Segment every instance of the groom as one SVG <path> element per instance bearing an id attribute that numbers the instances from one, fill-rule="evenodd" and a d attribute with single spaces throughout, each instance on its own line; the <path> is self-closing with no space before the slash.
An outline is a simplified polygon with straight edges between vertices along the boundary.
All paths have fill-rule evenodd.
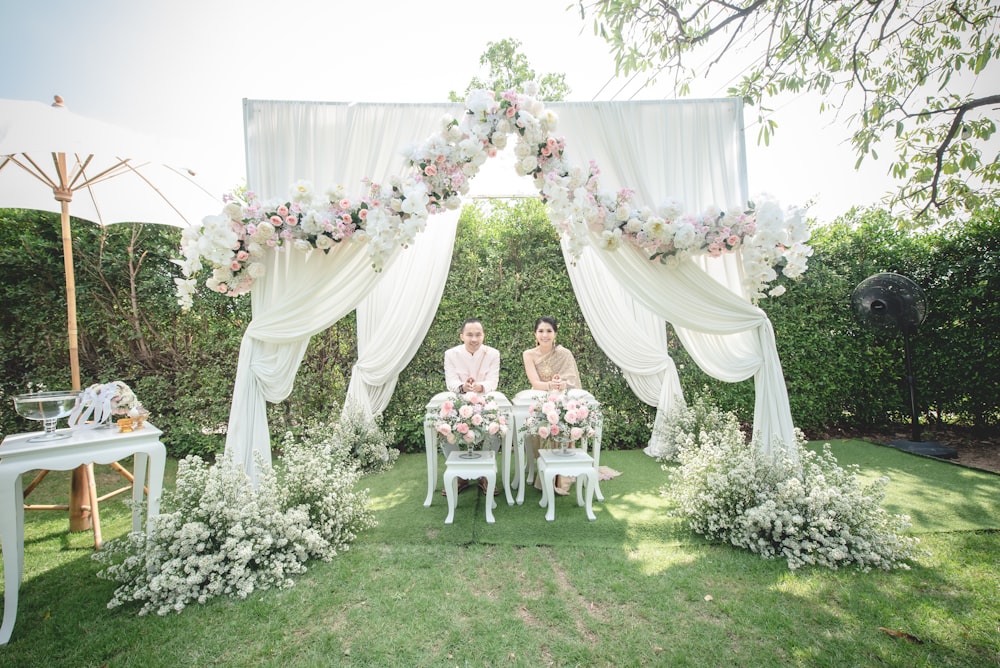
<path id="1" fill-rule="evenodd" d="M 444 355 L 444 371 L 447 390 L 460 394 L 470 392 L 485 394 L 496 391 L 499 380 L 500 359 L 499 350 L 483 344 L 485 337 L 483 323 L 477 318 L 470 318 L 464 322 L 460 331 L 461 345 L 448 349 Z M 441 445 L 445 457 L 458 448 L 443 441 Z M 459 478 L 459 492 L 469 486 L 467 481 Z M 486 479 L 481 477 L 479 484 L 484 493 L 486 489 Z M 496 488 L 495 495 L 500 490 Z"/>

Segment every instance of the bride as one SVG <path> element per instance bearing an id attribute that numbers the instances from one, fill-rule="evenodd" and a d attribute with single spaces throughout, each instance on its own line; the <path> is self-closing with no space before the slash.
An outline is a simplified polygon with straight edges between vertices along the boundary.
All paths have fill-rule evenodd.
<path id="1" fill-rule="evenodd" d="M 523 352 L 524 368 L 532 389 L 531 391 L 557 391 L 561 392 L 580 388 L 579 375 L 575 359 L 571 351 L 556 343 L 557 324 L 554 318 L 546 316 L 536 319 L 534 330 L 536 346 Z M 536 435 L 528 435 L 526 439 L 526 447 L 533 458 L 537 459 L 542 440 Z M 566 496 L 573 481 L 570 477 L 557 476 L 555 483 L 555 493 Z M 541 489 L 540 475 L 533 481 L 536 488 Z"/>

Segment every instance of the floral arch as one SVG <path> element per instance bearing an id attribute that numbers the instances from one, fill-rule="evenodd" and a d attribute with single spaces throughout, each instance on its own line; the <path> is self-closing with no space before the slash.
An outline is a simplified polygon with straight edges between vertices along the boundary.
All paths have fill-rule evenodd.
<path id="1" fill-rule="evenodd" d="M 226 450 L 252 474 L 255 453 L 270 461 L 270 444 L 264 402 L 287 398 L 310 337 L 357 308 L 359 357 L 348 392 L 375 413 L 387 406 L 399 373 L 416 352 L 436 311 L 448 269 L 461 198 L 487 159 L 505 150 L 517 173 L 547 202 L 553 222 L 563 233 L 563 251 L 578 300 L 599 344 L 624 373 L 639 398 L 663 411 L 682 398 L 676 371 L 666 351 L 664 322 L 671 322 L 694 359 L 710 375 L 730 382 L 754 377 L 756 389 L 755 426 L 762 447 L 772 454 L 794 453 L 794 430 L 770 321 L 756 305 L 779 269 L 791 277 L 802 272 L 809 252 L 801 211 L 786 213 L 769 200 L 748 212 L 741 101 L 733 99 L 657 102 L 544 104 L 530 96 L 509 92 L 496 101 L 491 94 L 477 90 L 462 105 L 374 104 L 244 101 L 249 182 L 256 193 L 228 203 L 224 211 L 185 235 L 179 292 L 182 305 L 189 304 L 195 275 L 206 263 L 212 270 L 208 286 L 231 295 L 249 291 L 254 315 L 241 344 Z M 346 185 L 363 183 L 364 192 L 354 196 Z M 702 214 L 685 213 L 683 202 L 695 205 Z M 335 184 L 319 194 L 312 183 Z"/>

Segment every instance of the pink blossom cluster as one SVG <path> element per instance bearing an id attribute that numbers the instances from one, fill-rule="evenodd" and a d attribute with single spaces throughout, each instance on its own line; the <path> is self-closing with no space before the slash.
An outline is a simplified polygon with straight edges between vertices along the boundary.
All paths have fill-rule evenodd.
<path id="1" fill-rule="evenodd" d="M 538 436 L 543 439 L 550 439 L 557 442 L 564 442 L 571 446 L 575 445 L 580 439 L 593 437 L 601 416 L 597 404 L 591 405 L 588 401 L 571 397 L 564 393 L 553 392 L 539 396 L 528 409 L 528 416 L 526 420 L 526 432 Z"/>
<path id="2" fill-rule="evenodd" d="M 458 443 L 471 447 L 484 441 L 487 436 L 505 435 L 508 429 L 506 415 L 500 412 L 496 401 L 484 395 L 472 392 L 454 395 L 454 399 L 448 399 L 443 402 L 437 412 L 431 416 L 434 421 L 435 431 L 450 444 Z"/>

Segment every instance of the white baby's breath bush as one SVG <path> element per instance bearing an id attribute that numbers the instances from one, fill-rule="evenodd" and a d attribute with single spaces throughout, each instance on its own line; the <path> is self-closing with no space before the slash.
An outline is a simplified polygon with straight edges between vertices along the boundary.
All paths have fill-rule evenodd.
<path id="1" fill-rule="evenodd" d="M 281 449 L 286 450 L 290 445 L 304 441 L 314 443 L 318 447 L 325 447 L 339 452 L 341 456 L 355 461 L 362 475 L 366 475 L 383 472 L 392 468 L 401 453 L 394 447 L 395 437 L 394 433 L 383 429 L 381 416 L 367 417 L 362 409 L 349 401 L 335 422 L 313 421 L 303 425 L 298 435 L 290 431 L 284 434 Z"/>
<path id="2" fill-rule="evenodd" d="M 684 518 L 692 530 L 709 538 L 721 540 L 769 558 L 784 558 L 792 570 L 810 564 L 836 569 L 851 564 L 860 570 L 908 568 L 906 561 L 917 555 L 918 538 L 903 534 L 910 525 L 908 516 L 890 514 L 881 507 L 888 481 L 884 476 L 865 486 L 859 482 L 856 466 L 841 468 L 826 444 L 821 454 L 806 448 L 802 432 L 796 432 L 797 464 L 791 457 L 775 463 L 762 455 L 757 443 L 748 443 L 732 419 L 684 440 L 676 453 L 680 466 L 664 466 L 670 477 L 663 493 L 676 503 L 672 512 Z"/>
<path id="3" fill-rule="evenodd" d="M 657 415 L 652 442 L 656 443 L 655 452 L 650 453 L 662 461 L 676 461 L 679 450 L 683 448 L 697 448 L 703 435 L 708 438 L 718 438 L 718 433 L 740 433 L 739 423 L 735 414 L 731 412 L 724 412 L 715 405 L 706 393 L 696 395 L 692 403 L 686 405 L 679 402 L 669 411 Z"/>
<path id="4" fill-rule="evenodd" d="M 367 491 L 354 491 L 359 475 L 355 464 L 329 445 L 292 444 L 285 450 L 280 480 L 272 468 L 258 463 L 257 484 L 253 486 L 244 472 L 225 457 L 211 466 L 195 455 L 179 462 L 175 491 L 163 495 L 162 512 L 149 520 L 148 533 L 138 532 L 107 542 L 93 557 L 105 565 L 98 575 L 119 584 L 108 607 L 140 602 L 139 614 L 179 612 L 189 604 L 224 595 L 245 598 L 255 591 L 292 586 L 292 577 L 305 571 L 309 558 L 329 559 L 346 548 L 359 532 L 376 524 L 368 506 Z"/>

